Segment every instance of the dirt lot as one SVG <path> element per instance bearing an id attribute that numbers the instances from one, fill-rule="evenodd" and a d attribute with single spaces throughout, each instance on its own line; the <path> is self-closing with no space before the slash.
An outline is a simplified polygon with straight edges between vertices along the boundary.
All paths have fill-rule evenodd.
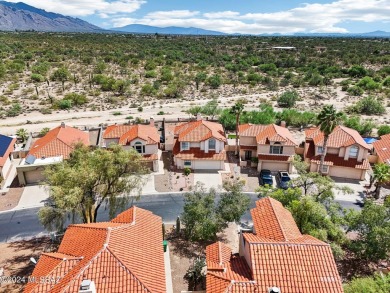
<path id="1" fill-rule="evenodd" d="M 24 189 L 23 187 L 19 187 L 19 183 L 16 177 L 15 180 L 12 182 L 11 187 L 7 193 L 1 193 L 0 196 L 0 211 L 10 210 L 18 205 L 20 199 Z"/>
<path id="2" fill-rule="evenodd" d="M 40 255 L 43 251 L 49 251 L 54 250 L 57 248 L 52 246 L 49 238 L 35 238 L 37 239 L 19 241 L 10 243 L 0 243 L 0 276 L 3 270 L 3 277 L 13 277 L 8 282 L 3 279 L 3 281 L 0 285 L 0 292 L 5 292 L 9 293 L 16 292 L 22 292 L 24 286 L 24 282 L 28 282 L 28 276 L 30 276 L 34 268 L 34 264 L 30 260 L 31 256 L 38 260 Z"/>

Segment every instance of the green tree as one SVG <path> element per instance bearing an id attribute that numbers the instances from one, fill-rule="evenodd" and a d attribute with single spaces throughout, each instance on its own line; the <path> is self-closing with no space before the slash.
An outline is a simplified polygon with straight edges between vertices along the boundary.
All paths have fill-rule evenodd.
<path id="1" fill-rule="evenodd" d="M 390 134 L 390 125 L 381 125 L 378 129 L 378 136 L 382 136 L 388 134 Z"/>
<path id="2" fill-rule="evenodd" d="M 344 286 L 344 292 L 347 293 L 386 293 L 390 292 L 390 274 L 384 275 L 380 274 L 376 274 L 373 276 L 367 277 L 355 278 L 350 282 Z"/>
<path id="3" fill-rule="evenodd" d="M 348 231 L 353 231 L 357 233 L 357 238 L 351 241 L 350 246 L 351 250 L 360 258 L 375 262 L 384 259 L 388 258 L 390 251 L 390 210 L 388 206 L 378 205 L 371 201 L 366 201 L 363 209 L 359 212 L 352 210 L 350 210 L 346 217 L 348 225 Z"/>
<path id="4" fill-rule="evenodd" d="M 17 130 L 16 133 L 17 136 L 22 143 L 26 142 L 26 139 L 27 141 L 29 135 L 27 129 L 21 128 Z"/>
<path id="5" fill-rule="evenodd" d="M 204 268 L 206 265 L 205 259 L 200 257 L 197 257 L 192 264 L 188 269 L 185 275 L 184 274 L 184 279 L 187 281 L 189 289 L 194 291 L 199 290 L 204 290 L 206 285 L 206 277 Z"/>
<path id="6" fill-rule="evenodd" d="M 236 119 L 236 123 L 235 127 L 236 133 L 236 146 L 235 155 L 237 156 L 239 151 L 239 147 L 238 143 L 239 135 L 238 133 L 239 131 L 240 117 L 244 109 L 244 104 L 240 101 L 238 101 L 231 107 L 230 112 L 231 114 L 235 115 Z"/>
<path id="7" fill-rule="evenodd" d="M 200 83 L 205 81 L 207 78 L 207 74 L 203 72 L 198 72 L 195 77 L 196 88 L 197 90 L 199 89 L 199 85 Z"/>
<path id="8" fill-rule="evenodd" d="M 78 106 L 82 105 L 88 102 L 87 96 L 83 94 L 73 93 L 69 93 L 65 95 L 64 100 L 68 100 L 72 102 L 73 105 Z"/>
<path id="9" fill-rule="evenodd" d="M 189 114 L 193 116 L 197 116 L 200 113 L 202 112 L 202 107 L 200 106 L 194 106 L 190 108 L 185 111 L 188 115 Z"/>
<path id="10" fill-rule="evenodd" d="M 298 93 L 295 91 L 286 91 L 278 98 L 277 102 L 280 107 L 283 107 L 290 108 L 294 107 L 296 102 L 299 98 Z"/>
<path id="11" fill-rule="evenodd" d="M 212 89 L 216 89 L 220 87 L 222 83 L 222 79 L 220 75 L 216 74 L 211 76 L 207 79 L 208 86 L 209 85 Z"/>
<path id="12" fill-rule="evenodd" d="M 323 151 L 321 155 L 320 165 L 320 169 L 319 170 L 322 175 L 323 171 L 324 161 L 327 149 L 326 149 L 329 136 L 333 131 L 340 123 L 342 121 L 343 113 L 339 112 L 337 112 L 333 105 L 325 105 L 319 114 L 317 118 L 319 125 L 320 130 L 323 132 L 324 136 L 324 140 L 322 150 L 323 148 Z"/>
<path id="13" fill-rule="evenodd" d="M 383 184 L 390 181 L 390 166 L 387 164 L 383 163 L 379 163 L 374 165 L 373 170 L 373 177 L 376 182 L 375 197 L 378 199 L 380 196 L 380 191 Z"/>
<path id="14" fill-rule="evenodd" d="M 39 132 L 39 136 L 42 137 L 46 135 L 50 130 L 50 128 L 46 127 L 40 130 L 42 131 Z"/>
<path id="15" fill-rule="evenodd" d="M 352 113 L 370 115 L 381 115 L 387 112 L 386 111 L 386 110 L 384 106 L 383 107 L 383 102 L 378 99 L 371 96 L 369 96 L 363 98 L 356 103 L 356 104 L 351 106 L 346 109 L 347 112 Z"/>
<path id="16" fill-rule="evenodd" d="M 203 184 L 198 182 L 194 187 L 193 191 L 187 192 L 184 196 L 184 206 L 181 220 L 185 227 L 184 233 L 186 238 L 193 241 L 202 241 L 215 239 L 217 233 L 221 231 L 221 227 L 219 218 L 215 209 L 215 202 L 216 192 L 214 189 L 206 190 Z"/>
<path id="17" fill-rule="evenodd" d="M 69 80 L 70 76 L 71 76 L 70 73 L 66 67 L 60 67 L 54 72 L 51 78 L 51 79 L 55 81 L 60 81 L 62 84 L 62 88 L 64 92 L 65 89 L 65 82 Z"/>
<path id="18" fill-rule="evenodd" d="M 249 208 L 250 203 L 250 199 L 247 195 L 243 193 L 243 188 L 245 185 L 245 181 L 239 181 L 235 182 L 230 180 L 223 183 L 223 188 L 227 191 L 221 194 L 221 198 L 218 204 L 217 208 L 217 212 L 225 223 L 232 222 L 238 222 L 242 216 Z"/>
<path id="19" fill-rule="evenodd" d="M 95 150 L 91 151 L 88 147 L 78 144 L 71 154 L 69 159 L 58 164 L 52 165 L 45 170 L 45 174 L 50 191 L 49 201 L 51 205 L 41 208 L 38 214 L 40 221 L 47 229 L 52 230 L 63 224 L 66 215 L 79 216 L 84 223 L 92 223 L 97 221 L 97 214 L 99 209 L 103 203 L 109 204 L 109 212 L 110 218 L 113 218 L 117 212 L 123 210 L 128 202 L 130 193 L 136 191 L 139 193 L 144 181 L 141 175 L 146 173 L 145 168 L 141 161 L 141 157 L 133 148 L 129 151 L 123 150 L 121 146 L 115 145 L 111 145 L 109 150 L 99 148 Z"/>
<path id="20" fill-rule="evenodd" d="M 215 98 L 214 97 L 211 101 L 207 102 L 205 106 L 203 106 L 201 110 L 202 114 L 209 115 L 207 116 L 212 116 L 212 119 L 214 119 L 214 116 L 219 115 L 217 114 L 221 113 L 221 108 L 218 107 L 218 100 Z"/>

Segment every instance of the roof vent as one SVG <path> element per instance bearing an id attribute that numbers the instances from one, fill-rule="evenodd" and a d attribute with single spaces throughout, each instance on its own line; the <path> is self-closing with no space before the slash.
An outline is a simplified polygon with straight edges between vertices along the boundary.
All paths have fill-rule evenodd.
<path id="1" fill-rule="evenodd" d="M 281 292 L 280 288 L 276 287 L 270 287 L 268 292 L 271 293 L 281 293 Z"/>
<path id="2" fill-rule="evenodd" d="M 63 122 L 61 122 L 61 128 L 65 128 L 65 123 Z"/>
<path id="3" fill-rule="evenodd" d="M 95 284 L 93 281 L 89 280 L 83 280 L 80 286 L 80 288 L 79 293 L 96 293 L 96 289 Z"/>

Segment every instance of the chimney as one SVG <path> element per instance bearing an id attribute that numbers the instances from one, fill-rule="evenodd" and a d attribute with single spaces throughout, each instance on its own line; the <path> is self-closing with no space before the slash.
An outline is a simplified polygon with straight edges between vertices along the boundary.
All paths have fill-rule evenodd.
<path id="1" fill-rule="evenodd" d="M 153 127 L 155 126 L 154 122 L 154 118 L 152 115 L 150 118 L 150 126 L 154 126 Z"/>
<path id="2" fill-rule="evenodd" d="M 83 280 L 80 286 L 79 292 L 77 293 L 96 293 L 96 288 L 94 282 L 90 280 Z"/>
<path id="3" fill-rule="evenodd" d="M 272 287 L 270 288 L 269 289 L 269 293 L 281 293 L 281 292 L 280 288 L 276 287 Z"/>
<path id="4" fill-rule="evenodd" d="M 201 114 L 199 113 L 198 112 L 196 120 L 199 121 L 203 119 Z"/>
<path id="5" fill-rule="evenodd" d="M 285 121 L 281 121 L 280 124 L 280 126 L 286 128 L 286 122 Z"/>
<path id="6" fill-rule="evenodd" d="M 65 123 L 63 122 L 61 122 L 61 128 L 65 128 Z"/>

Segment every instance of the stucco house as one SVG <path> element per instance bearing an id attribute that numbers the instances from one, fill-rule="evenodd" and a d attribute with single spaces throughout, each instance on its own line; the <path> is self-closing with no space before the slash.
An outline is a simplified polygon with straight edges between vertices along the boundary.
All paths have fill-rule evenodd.
<path id="1" fill-rule="evenodd" d="M 222 242 L 217 242 L 206 247 L 206 263 L 207 267 L 206 284 L 206 293 L 235 292 L 258 293 L 256 292 L 279 293 L 315 292 L 319 293 L 334 292 L 343 293 L 343 288 L 330 245 L 312 236 L 301 234 L 290 212 L 281 205 L 280 201 L 267 197 L 256 201 L 256 208 L 250 209 L 254 228 L 240 231 L 239 246 L 239 253 L 233 254 L 232 249 Z"/>
<path id="2" fill-rule="evenodd" d="M 141 154 L 145 163 L 152 170 L 156 172 L 159 171 L 159 166 L 158 162 L 161 156 L 161 151 L 159 150 L 160 136 L 157 129 L 154 125 L 154 122 L 151 118 L 151 125 L 143 125 L 139 124 L 135 125 L 112 125 L 107 127 L 103 135 L 103 147 L 108 147 L 112 144 L 119 144 L 125 149 L 134 149 Z"/>
<path id="3" fill-rule="evenodd" d="M 14 150 L 14 147 L 16 142 L 16 138 L 7 136 L 0 134 L 0 183 L 6 179 L 7 178 L 12 166 L 11 159 L 11 154 Z"/>
<path id="4" fill-rule="evenodd" d="M 141 292 L 148 293 L 167 293 L 167 285 L 164 261 L 163 236 L 161 231 L 162 219 L 149 211 L 133 206 L 109 222 L 69 225 L 66 230 L 57 252 L 50 252 L 42 253 L 24 289 L 24 293 L 44 293 L 65 292 L 88 293 L 114 293 L 118 292 L 137 293 Z"/>
<path id="5" fill-rule="evenodd" d="M 166 146 L 166 150 L 172 150 L 175 166 L 180 169 L 187 167 L 196 170 L 224 170 L 226 157 L 225 145 L 226 139 L 222 125 L 218 123 L 204 120 L 199 117 L 199 120 L 180 124 L 175 126 L 172 135 L 168 140 L 174 142 L 171 144 Z"/>
<path id="6" fill-rule="evenodd" d="M 61 125 L 51 130 L 44 136 L 33 143 L 26 157 L 21 162 L 19 166 L 17 166 L 17 173 L 20 184 L 23 185 L 39 183 L 45 179 L 43 172 L 46 166 L 60 162 L 68 158 L 70 154 L 74 149 L 75 144 L 80 143 L 89 146 L 90 144 L 89 133 L 72 127 L 66 126 L 63 122 Z"/>
<path id="7" fill-rule="evenodd" d="M 239 134 L 240 156 L 241 161 L 249 161 L 253 158 L 258 158 L 258 170 L 267 169 L 273 172 L 284 170 L 292 172 L 292 163 L 295 152 L 295 147 L 299 145 L 294 139 L 292 135 L 288 129 L 274 124 L 266 125 L 244 124 L 239 126 Z"/>
<path id="8" fill-rule="evenodd" d="M 390 134 L 388 134 L 380 137 L 380 139 L 374 142 L 373 145 L 373 149 L 374 155 L 378 156 L 377 163 L 385 163 L 389 165 L 390 165 Z"/>
<path id="9" fill-rule="evenodd" d="M 337 126 L 329 136 L 326 152 L 324 164 L 322 172 L 330 176 L 360 180 L 364 180 L 367 172 L 371 168 L 368 159 L 370 146 L 366 143 L 357 131 L 343 126 Z M 305 161 L 309 163 L 311 172 L 319 172 L 321 155 L 323 151 L 323 147 L 324 136 L 318 127 L 305 130 L 305 148 L 304 155 Z"/>

